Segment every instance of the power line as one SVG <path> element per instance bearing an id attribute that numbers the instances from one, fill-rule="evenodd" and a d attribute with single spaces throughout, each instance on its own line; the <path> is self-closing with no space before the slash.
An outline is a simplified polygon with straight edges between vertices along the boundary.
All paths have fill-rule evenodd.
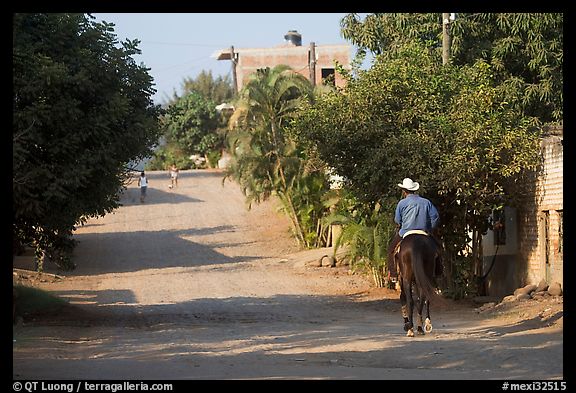
<path id="1" fill-rule="evenodd" d="M 220 44 L 204 44 L 188 43 L 168 42 L 146 41 L 141 41 L 142 44 L 162 45 L 183 46 L 207 47 L 216 47 L 218 48 L 225 47 L 228 45 Z"/>
<path id="2" fill-rule="evenodd" d="M 156 72 L 160 72 L 168 70 L 179 67 L 188 66 L 193 65 L 191 66 L 195 66 L 204 62 L 212 59 L 209 57 L 204 56 L 200 58 L 193 59 L 184 63 L 176 64 L 177 65 L 172 65 L 160 68 L 155 68 L 154 71 Z"/>

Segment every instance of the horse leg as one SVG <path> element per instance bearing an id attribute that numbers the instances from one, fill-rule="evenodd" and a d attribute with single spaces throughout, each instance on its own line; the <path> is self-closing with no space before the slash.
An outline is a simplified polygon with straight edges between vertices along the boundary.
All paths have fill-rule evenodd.
<path id="1" fill-rule="evenodd" d="M 402 290 L 405 294 L 405 306 L 403 306 L 403 315 L 405 323 L 404 324 L 404 330 L 408 333 L 406 334 L 409 338 L 414 336 L 413 326 L 413 309 L 414 303 L 412 293 L 412 284 L 409 280 L 403 279 L 402 281 L 402 285 L 406 290 Z"/>
<path id="2" fill-rule="evenodd" d="M 408 312 L 406 296 L 405 287 L 404 287 L 402 278 L 401 277 L 399 281 L 400 285 L 400 299 L 402 316 L 404 321 L 404 329 L 406 332 L 408 328 L 406 327 L 408 322 Z"/>
<path id="3" fill-rule="evenodd" d="M 417 310 L 418 317 L 417 322 L 417 333 L 421 335 L 424 335 L 425 333 L 423 329 L 423 325 L 422 316 L 423 307 L 426 301 L 421 290 L 420 290 L 418 295 Z"/>
<path id="4" fill-rule="evenodd" d="M 426 333 L 430 333 L 432 330 L 433 329 L 430 316 L 430 303 L 428 299 L 425 301 L 426 305 L 426 317 L 424 325 L 424 329 Z"/>

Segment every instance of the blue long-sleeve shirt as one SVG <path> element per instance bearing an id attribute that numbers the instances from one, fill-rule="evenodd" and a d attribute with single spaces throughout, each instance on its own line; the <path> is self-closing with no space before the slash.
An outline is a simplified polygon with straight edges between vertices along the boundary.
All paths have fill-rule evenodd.
<path id="1" fill-rule="evenodd" d="M 400 225 L 399 235 L 403 237 L 406 232 L 410 230 L 424 230 L 429 232 L 433 229 L 436 228 L 439 222 L 439 215 L 435 206 L 427 199 L 415 194 L 408 194 L 406 197 L 399 201 L 395 213 L 395 222 Z"/>

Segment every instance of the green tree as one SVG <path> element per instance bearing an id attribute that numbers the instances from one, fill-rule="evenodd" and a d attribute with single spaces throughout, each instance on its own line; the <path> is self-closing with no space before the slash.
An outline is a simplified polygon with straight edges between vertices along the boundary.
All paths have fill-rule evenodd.
<path id="1" fill-rule="evenodd" d="M 166 114 L 162 117 L 162 126 L 167 142 L 175 144 L 182 149 L 185 154 L 204 154 L 211 150 L 221 142 L 216 132 L 219 125 L 219 115 L 216 109 L 216 104 L 212 101 L 204 97 L 199 93 L 193 91 L 180 98 L 166 110 Z"/>
<path id="2" fill-rule="evenodd" d="M 492 210 L 514 202 L 514 197 L 521 195 L 520 176 L 537 167 L 539 160 L 539 134 L 531 128 L 537 121 L 524 115 L 512 102 L 505 101 L 501 85 L 495 82 L 490 65 L 481 61 L 471 66 L 441 66 L 437 54 L 429 51 L 423 45 L 414 43 L 406 45 L 388 58 L 380 57 L 371 69 L 350 80 L 342 93 L 328 93 L 318 98 L 316 103 L 303 108 L 293 122 L 292 132 L 302 140 L 313 143 L 321 158 L 340 175 L 345 177 L 347 186 L 361 202 L 372 203 L 398 198 L 398 182 L 405 177 L 416 179 L 422 184 L 421 191 L 437 205 L 443 220 L 441 229 L 453 262 L 468 245 L 470 229 L 482 234 L 487 228 L 488 216 Z M 474 249 L 474 263 L 479 263 L 479 249 Z"/>
<path id="3" fill-rule="evenodd" d="M 312 86 L 308 80 L 287 66 L 281 65 L 271 68 L 260 69 L 249 77 L 243 88 L 235 105 L 236 109 L 230 120 L 232 130 L 229 135 L 229 149 L 233 156 L 233 160 L 227 171 L 227 176 L 238 181 L 249 203 L 267 199 L 272 193 L 276 193 L 284 205 L 292 223 L 298 241 L 303 247 L 308 244 L 295 203 L 293 192 L 296 186 L 305 174 L 303 153 L 292 139 L 288 137 L 285 131 L 286 126 L 300 104 L 311 98 Z"/>
<path id="4" fill-rule="evenodd" d="M 496 82 L 506 87 L 501 93 L 507 95 L 507 100 L 512 101 L 529 116 L 536 116 L 543 122 L 553 122 L 563 120 L 563 13 L 461 13 L 451 24 L 452 48 L 452 62 L 456 65 L 471 65 L 481 59 L 491 65 Z M 414 41 L 426 44 L 430 50 L 440 51 L 442 40 L 442 22 L 440 13 L 415 14 L 397 13 L 368 14 L 362 22 L 358 14 L 349 14 L 341 20 L 342 36 L 359 47 L 358 55 L 362 57 L 368 52 L 377 55 L 392 55 L 407 42 Z M 521 101 L 509 96 L 518 94 L 522 96 Z"/>
<path id="5" fill-rule="evenodd" d="M 185 78 L 183 84 L 183 96 L 190 92 L 194 91 L 200 93 L 204 98 L 209 99 L 218 104 L 230 101 L 233 97 L 234 93 L 230 79 L 228 76 L 219 76 L 214 78 L 211 71 L 202 70 L 195 79 Z"/>
<path id="6" fill-rule="evenodd" d="M 344 38 L 352 42 L 357 48 L 357 56 L 364 57 L 368 52 L 376 56 L 381 55 L 393 54 L 406 43 L 414 41 L 421 43 L 433 48 L 440 47 L 442 28 L 441 14 L 437 13 L 381 13 L 369 14 L 362 20 L 358 14 L 351 13 L 341 19 L 341 33 Z"/>
<path id="7" fill-rule="evenodd" d="M 361 202 L 356 199 L 353 194 L 344 189 L 339 191 L 332 213 L 324 218 L 324 222 L 328 224 L 338 224 L 342 226 L 341 235 L 334 241 L 334 257 L 342 246 L 346 246 L 345 256 L 350 260 L 351 269 L 361 269 L 367 271 L 371 275 L 376 286 L 384 287 L 387 270 L 387 254 L 388 244 L 394 233 L 395 225 L 392 217 L 389 213 L 395 206 L 382 207 L 381 202 Z"/>
<path id="8" fill-rule="evenodd" d="M 151 169 L 163 169 L 175 162 L 182 169 L 193 167 L 194 163 L 188 158 L 192 154 L 198 154 L 205 155 L 211 165 L 215 165 L 220 157 L 227 131 L 226 123 L 230 115 L 226 112 L 217 113 L 215 109 L 217 104 L 230 101 L 233 96 L 233 90 L 229 78 L 220 76 L 214 78 L 211 71 L 203 70 L 195 79 L 185 78 L 183 84 L 183 93 L 180 97 L 175 93 L 167 105 L 167 113 L 162 120 L 162 127 L 166 143 L 156 149 L 153 159 L 147 166 Z"/>
<path id="9" fill-rule="evenodd" d="M 159 135 L 157 119 L 161 109 L 152 103 L 152 79 L 144 65 L 137 65 L 132 56 L 140 53 L 137 40 L 118 43 L 111 24 L 93 22 L 83 14 L 55 14 L 13 14 L 13 236 L 17 245 L 34 243 L 41 268 L 43 259 L 47 254 L 64 267 L 72 267 L 69 256 L 74 244 L 70 237 L 75 225 L 84 223 L 88 217 L 102 216 L 119 206 L 119 193 L 129 176 L 128 163 L 148 156 Z"/>

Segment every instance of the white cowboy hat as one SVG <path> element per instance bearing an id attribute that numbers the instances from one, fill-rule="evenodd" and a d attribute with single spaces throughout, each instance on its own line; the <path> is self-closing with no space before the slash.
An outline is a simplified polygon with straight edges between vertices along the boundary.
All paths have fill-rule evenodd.
<path id="1" fill-rule="evenodd" d="M 397 185 L 401 188 L 403 188 L 410 191 L 415 191 L 419 189 L 419 183 L 417 182 L 412 181 L 410 178 L 404 178 L 402 183 Z"/>

